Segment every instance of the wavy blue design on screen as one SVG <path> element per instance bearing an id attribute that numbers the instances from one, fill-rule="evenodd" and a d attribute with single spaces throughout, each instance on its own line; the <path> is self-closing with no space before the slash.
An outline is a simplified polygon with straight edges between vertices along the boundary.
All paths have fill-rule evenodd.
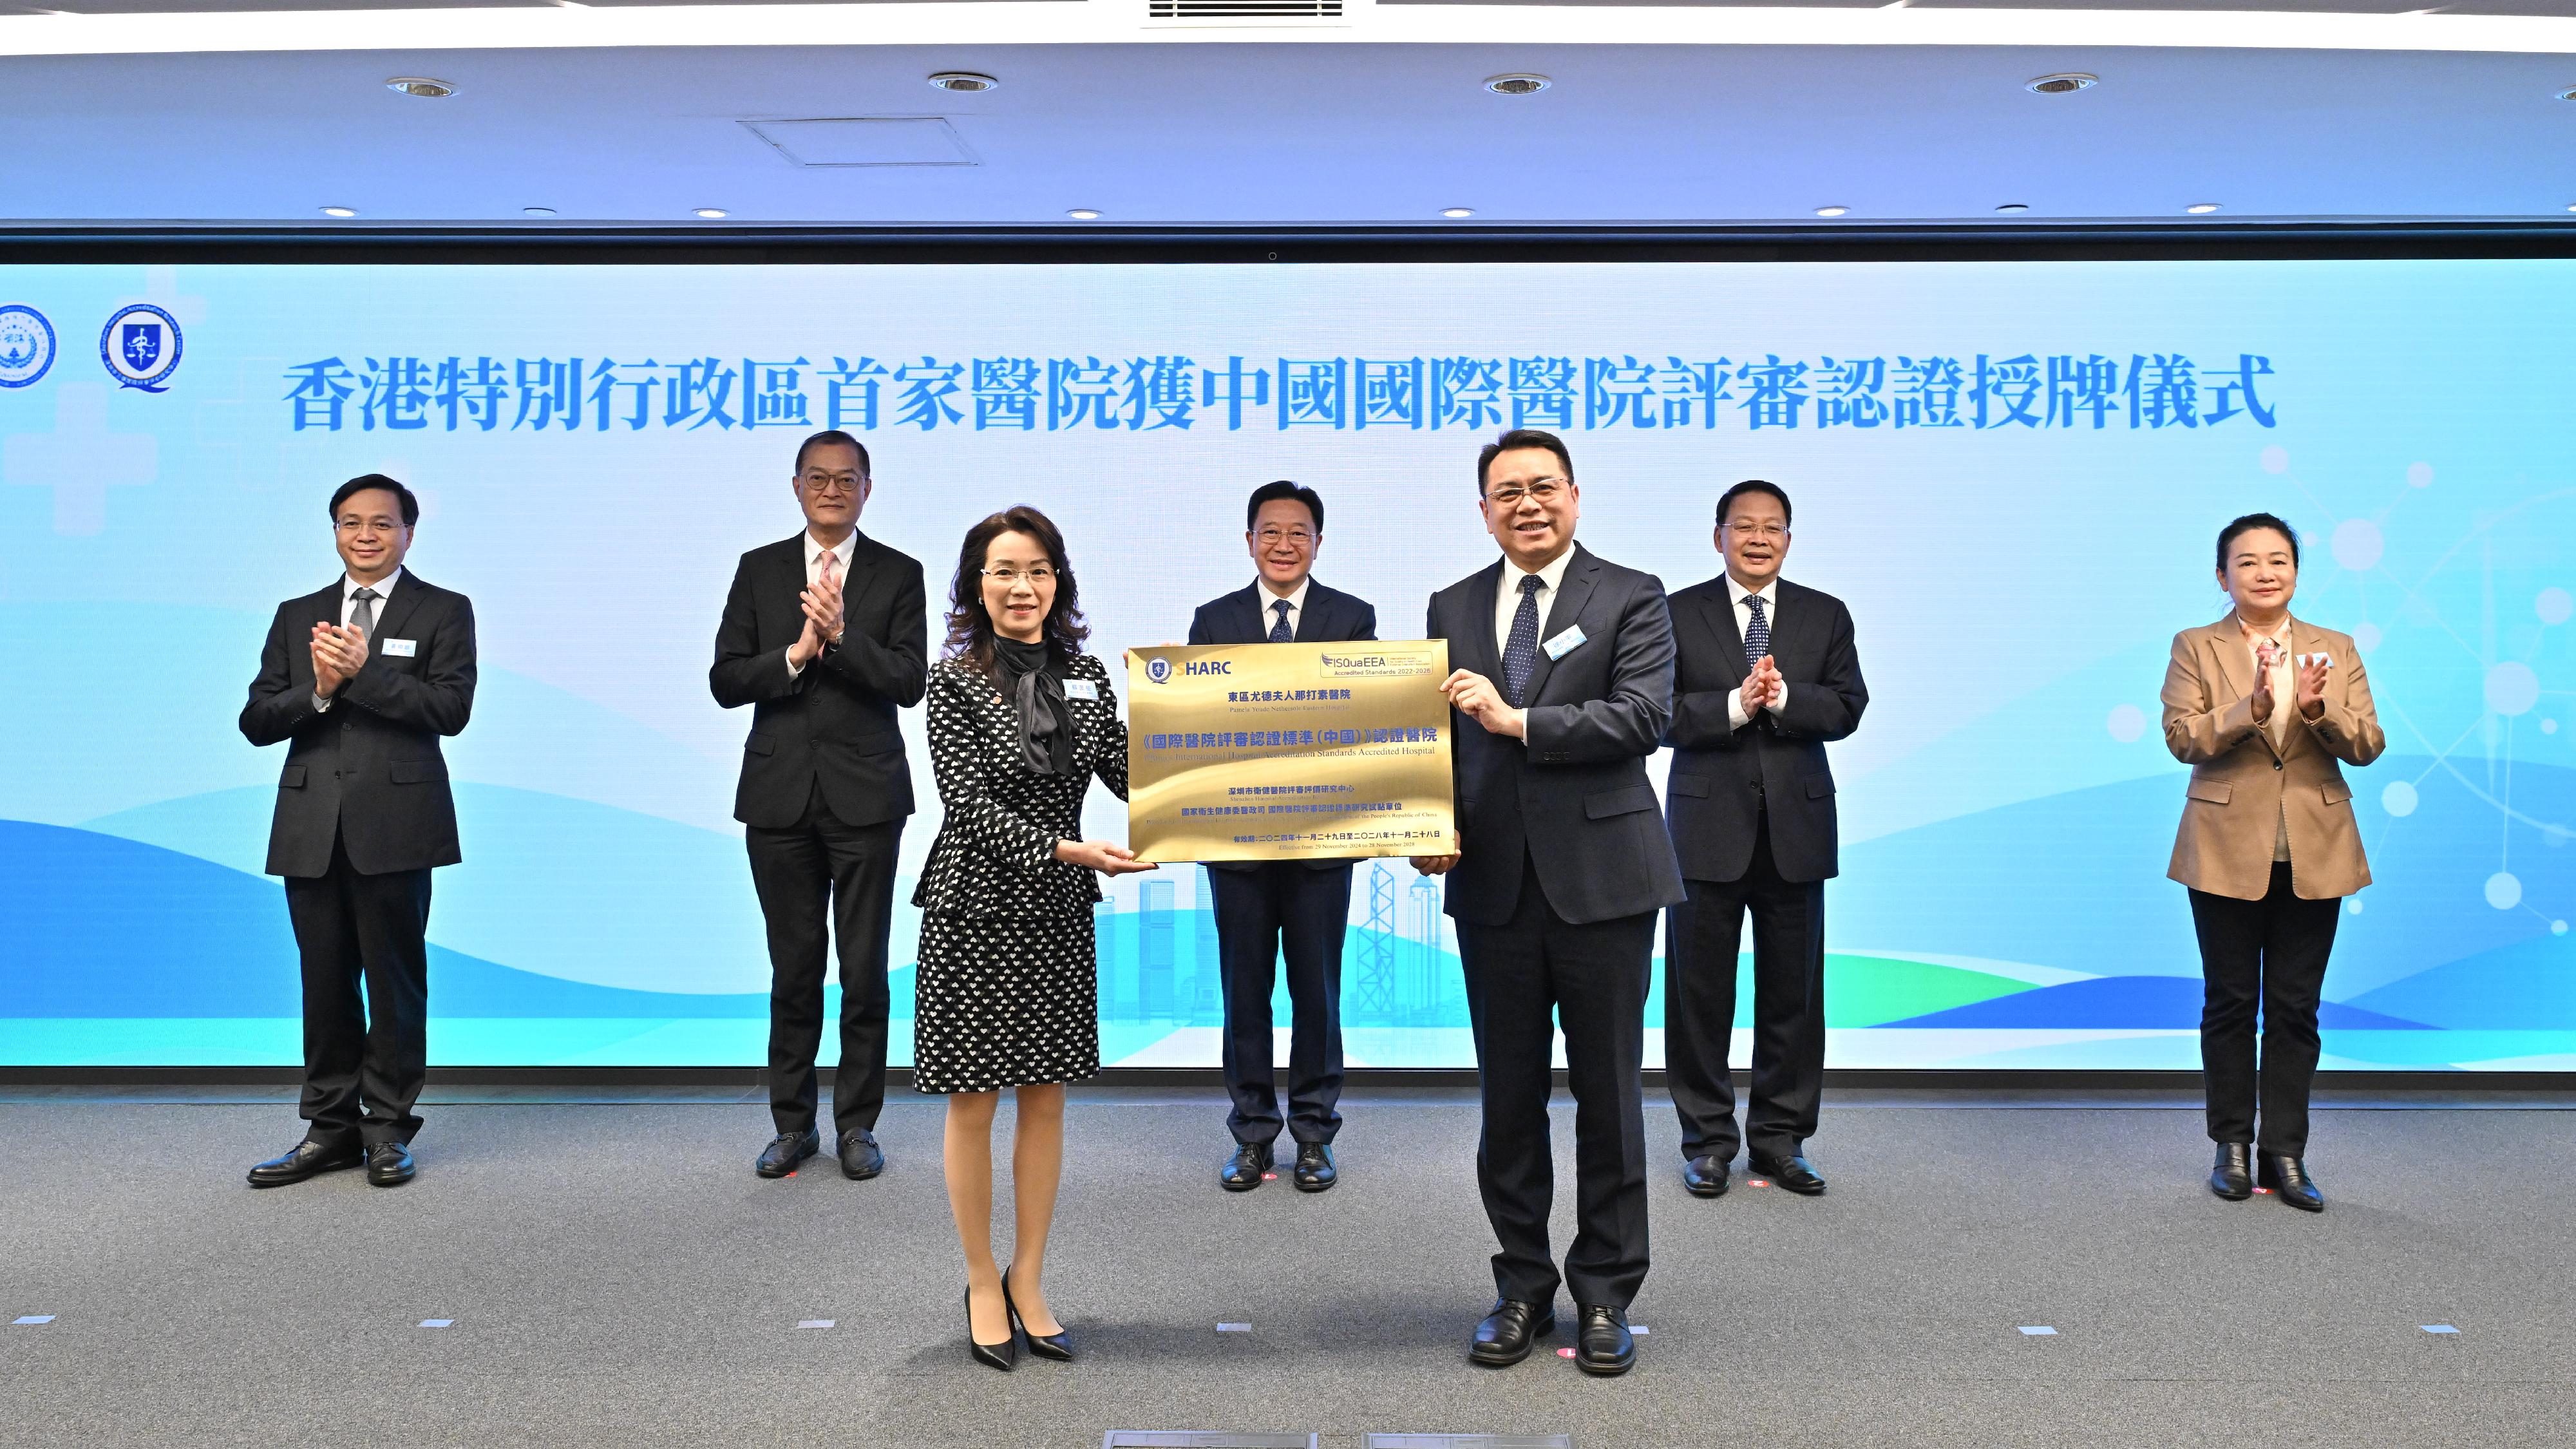
<path id="1" fill-rule="evenodd" d="M 2038 988 L 1883 1025 L 1904 1028 L 2064 1028 L 2197 1029 L 2201 1016 L 2204 990 L 2199 979 L 2168 976 L 2113 976 Z M 2346 1005 L 2325 1001 L 2319 1010 L 2320 1027 L 2332 1029 L 2432 1030 L 2425 1025 Z"/>

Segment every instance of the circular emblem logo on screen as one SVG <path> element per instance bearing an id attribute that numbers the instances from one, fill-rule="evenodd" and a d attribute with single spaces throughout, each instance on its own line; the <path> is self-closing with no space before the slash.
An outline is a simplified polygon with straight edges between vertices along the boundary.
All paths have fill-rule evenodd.
<path id="1" fill-rule="evenodd" d="M 26 387 L 44 377 L 56 355 L 56 337 L 48 320 L 32 306 L 13 304 L 0 305 L 0 388 Z"/>
<path id="2" fill-rule="evenodd" d="M 151 392 L 166 391 L 166 382 L 181 361 L 182 340 L 179 328 L 172 315 L 155 305 L 136 303 L 119 310 L 108 322 L 101 336 L 100 351 L 103 365 L 124 387 Z"/>
<path id="3" fill-rule="evenodd" d="M 1158 684 L 1166 682 L 1172 671 L 1171 662 L 1165 658 L 1154 658 L 1147 662 L 1145 671 L 1148 679 L 1153 683 Z"/>

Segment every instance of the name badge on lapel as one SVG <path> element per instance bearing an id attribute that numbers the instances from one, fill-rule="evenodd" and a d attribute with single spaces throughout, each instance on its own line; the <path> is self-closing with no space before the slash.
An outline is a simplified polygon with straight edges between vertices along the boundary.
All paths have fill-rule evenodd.
<path id="1" fill-rule="evenodd" d="M 1093 681 L 1077 679 L 1063 680 L 1063 690 L 1068 700 L 1080 700 L 1088 702 L 1098 702 L 1099 696 L 1097 688 Z"/>
<path id="2" fill-rule="evenodd" d="M 1579 626 L 1574 626 L 1544 642 L 1543 648 L 1551 660 L 1559 660 L 1585 642 L 1587 637 Z"/>
<path id="3" fill-rule="evenodd" d="M 382 641 L 382 651 L 387 657 L 398 658 L 414 658 L 417 653 L 417 641 L 411 639 L 391 638 Z"/>

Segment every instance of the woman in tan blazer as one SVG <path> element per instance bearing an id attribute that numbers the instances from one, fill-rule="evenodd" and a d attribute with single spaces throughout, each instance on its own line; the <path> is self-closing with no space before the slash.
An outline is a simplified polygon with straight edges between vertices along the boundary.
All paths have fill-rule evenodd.
<path id="1" fill-rule="evenodd" d="M 2162 692 L 2164 740 L 2176 758 L 2193 767 L 2168 876 L 2187 886 L 2203 965 L 2206 997 L 2201 1032 L 2209 1136 L 2217 1145 L 2210 1190 L 2230 1201 L 2249 1197 L 2258 1182 L 2295 1208 L 2320 1212 L 2324 1199 L 2304 1168 L 2310 1087 L 2320 1051 L 2317 1010 L 2342 900 L 2371 881 L 2341 761 L 2366 766 L 2386 748 L 2360 657 L 2351 637 L 2291 617 L 2299 554 L 2297 537 L 2279 517 L 2257 513 L 2235 519 L 2219 535 L 2216 576 L 2234 604 L 2227 618 L 2176 634 Z M 2255 1042 L 2258 1002 L 2262 1021 L 2259 1074 Z"/>

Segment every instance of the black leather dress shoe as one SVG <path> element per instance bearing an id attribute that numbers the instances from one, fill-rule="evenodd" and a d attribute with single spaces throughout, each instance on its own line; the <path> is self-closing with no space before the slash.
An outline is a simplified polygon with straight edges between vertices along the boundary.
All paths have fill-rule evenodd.
<path id="1" fill-rule="evenodd" d="M 1728 1189 L 1730 1168 L 1727 1161 L 1713 1155 L 1686 1159 L 1682 1171 L 1682 1179 L 1687 1191 L 1696 1197 L 1713 1198 L 1724 1195 Z"/>
<path id="2" fill-rule="evenodd" d="M 1793 1193 L 1809 1196 L 1823 1195 L 1826 1190 L 1826 1182 L 1803 1155 L 1780 1158 L 1756 1154 L 1750 1158 L 1750 1174 L 1765 1177 L 1778 1186 Z"/>
<path id="3" fill-rule="evenodd" d="M 358 1144 L 334 1145 L 318 1143 L 307 1139 L 277 1158 L 261 1162 L 250 1169 L 246 1178 L 251 1186 L 265 1188 L 302 1182 L 321 1173 L 357 1167 L 366 1159 Z"/>
<path id="4" fill-rule="evenodd" d="M 774 1138 L 763 1150 L 756 1161 L 755 1170 L 763 1178 L 782 1178 L 795 1171 L 800 1164 L 819 1151 L 819 1133 L 810 1128 L 800 1133 L 783 1133 Z"/>
<path id="5" fill-rule="evenodd" d="M 1580 1319 L 1575 1358 L 1578 1367 L 1585 1373 L 1602 1376 L 1623 1374 L 1635 1365 L 1635 1343 L 1622 1309 L 1607 1306 L 1585 1305 L 1579 1307 Z"/>
<path id="6" fill-rule="evenodd" d="M 1225 1190 L 1232 1192 L 1248 1191 L 1260 1186 L 1273 1164 L 1272 1147 L 1267 1143 L 1242 1143 L 1220 1172 L 1220 1181 Z"/>
<path id="7" fill-rule="evenodd" d="M 2307 1176 L 2302 1159 L 2283 1154 L 2263 1153 L 2260 1157 L 2258 1184 L 2269 1188 L 2286 1204 L 2307 1212 L 2322 1212 L 2326 1204 L 2321 1192 Z"/>
<path id="8" fill-rule="evenodd" d="M 970 1356 L 976 1362 L 1000 1371 L 1009 1372 L 1015 1368 L 1016 1335 L 1007 1334 L 1004 1340 L 991 1344 L 976 1341 L 973 1336 L 970 1286 L 962 1296 L 967 1315 Z M 1006 1311 L 1006 1324 L 1010 1321 Z"/>
<path id="9" fill-rule="evenodd" d="M 2212 1193 L 2227 1201 L 2241 1201 L 2250 1197 L 2254 1188 L 2251 1143 L 2221 1143 L 2217 1146 L 2212 1170 L 2208 1182 Z"/>
<path id="10" fill-rule="evenodd" d="M 1534 1339 L 1554 1331 L 1556 1323 L 1551 1309 L 1520 1301 L 1499 1298 L 1490 1312 L 1477 1326 L 1470 1350 L 1471 1361 L 1487 1367 L 1506 1367 L 1524 1360 L 1531 1351 Z"/>
<path id="11" fill-rule="evenodd" d="M 1334 1186 L 1339 1177 L 1329 1144 L 1307 1142 L 1300 1143 L 1293 1171 L 1293 1185 L 1301 1192 L 1322 1192 Z"/>
<path id="12" fill-rule="evenodd" d="M 384 1142 L 368 1147 L 366 1155 L 366 1176 L 370 1185 L 382 1187 L 401 1186 L 416 1177 L 415 1162 L 406 1144 L 398 1142 Z"/>
<path id="13" fill-rule="evenodd" d="M 838 1157 L 845 1176 L 852 1180 L 866 1180 L 879 1174 L 884 1166 L 884 1156 L 872 1133 L 865 1129 L 851 1129 L 840 1134 L 838 1141 Z"/>

